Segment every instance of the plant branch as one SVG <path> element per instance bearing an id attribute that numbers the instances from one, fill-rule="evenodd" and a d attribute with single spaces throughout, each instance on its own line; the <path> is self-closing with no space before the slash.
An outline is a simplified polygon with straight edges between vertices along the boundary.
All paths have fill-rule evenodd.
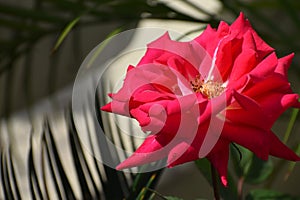
<path id="1" fill-rule="evenodd" d="M 216 170 L 212 164 L 211 165 L 211 171 L 212 181 L 212 185 L 213 187 L 215 200 L 220 200 L 220 197 L 218 183 L 218 179 Z"/>

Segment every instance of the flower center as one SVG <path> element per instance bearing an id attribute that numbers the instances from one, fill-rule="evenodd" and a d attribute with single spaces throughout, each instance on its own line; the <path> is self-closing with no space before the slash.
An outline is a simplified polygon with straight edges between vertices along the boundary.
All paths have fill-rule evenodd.
<path id="1" fill-rule="evenodd" d="M 197 76 L 194 81 L 190 81 L 193 91 L 197 93 L 201 93 L 210 99 L 218 96 L 223 92 L 225 88 L 224 87 L 223 88 L 221 83 L 212 81 L 213 80 L 209 80 L 205 82 L 202 80 L 201 80 L 199 76 Z"/>

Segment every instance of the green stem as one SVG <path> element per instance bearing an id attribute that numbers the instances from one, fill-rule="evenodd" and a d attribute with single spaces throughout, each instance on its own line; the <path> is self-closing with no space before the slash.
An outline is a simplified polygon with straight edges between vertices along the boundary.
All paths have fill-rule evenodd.
<path id="1" fill-rule="evenodd" d="M 295 108 L 294 108 L 291 115 L 286 131 L 284 135 L 283 142 L 284 143 L 286 144 L 287 143 L 290 136 L 295 123 L 298 115 L 299 109 Z"/>
<path id="2" fill-rule="evenodd" d="M 156 191 L 150 188 L 148 188 L 146 187 L 145 189 L 151 192 L 159 197 L 164 200 L 167 200 L 167 198 L 163 196 L 163 195 Z"/>
<path id="3" fill-rule="evenodd" d="M 215 200 L 220 200 L 220 197 L 218 183 L 218 178 L 216 170 L 212 164 L 211 165 L 211 171 L 212 181 L 212 185 L 213 187 Z"/>

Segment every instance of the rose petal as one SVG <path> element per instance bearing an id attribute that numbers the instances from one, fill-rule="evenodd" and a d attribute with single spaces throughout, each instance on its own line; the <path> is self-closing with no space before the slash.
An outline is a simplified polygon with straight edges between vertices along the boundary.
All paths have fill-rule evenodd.
<path id="1" fill-rule="evenodd" d="M 243 13 L 240 13 L 239 17 L 238 17 L 230 27 L 230 31 L 231 30 L 234 32 L 238 32 L 237 36 L 235 37 L 240 37 L 249 30 L 251 31 L 253 38 L 255 42 L 255 45 L 259 55 L 263 58 L 264 57 L 271 53 L 271 52 L 275 50 L 271 47 L 261 39 L 256 32 L 255 32 L 250 23 L 245 17 Z"/>
<path id="2" fill-rule="evenodd" d="M 199 104 L 199 107 L 201 114 L 199 117 L 198 121 L 200 125 L 208 120 L 211 116 L 215 116 L 216 115 L 222 111 L 226 109 L 226 107 L 230 104 L 232 97 L 233 91 L 228 89 L 229 90 L 224 91 L 220 96 L 210 99 L 205 105 L 205 103 Z M 203 107 L 201 106 L 205 106 L 205 110 Z"/>
<path id="3" fill-rule="evenodd" d="M 274 73 L 276 67 L 278 63 L 278 60 L 276 54 L 273 52 L 258 64 L 250 73 L 253 76 L 263 78 L 268 76 Z"/>
<path id="4" fill-rule="evenodd" d="M 227 175 L 227 171 L 229 156 L 229 142 L 225 140 L 219 140 L 218 142 L 213 149 L 209 154 L 207 157 L 212 164 L 217 170 L 220 176 L 222 184 L 226 187 L 228 186 Z"/>
<path id="5" fill-rule="evenodd" d="M 294 105 L 298 102 L 298 95 L 296 94 L 287 94 L 275 93 L 271 93 L 271 94 L 263 96 L 263 97 L 256 99 L 256 100 L 264 111 L 273 124 L 277 119 L 285 110 Z"/>
<path id="6" fill-rule="evenodd" d="M 236 58 L 232 71 L 230 75 L 229 81 L 235 81 L 240 78 L 244 75 L 251 71 L 257 64 L 257 55 L 255 51 L 251 49 L 246 49 L 248 50 L 243 50 L 243 52 Z"/>
<path id="7" fill-rule="evenodd" d="M 287 160 L 296 161 L 300 161 L 300 157 L 297 155 L 290 149 L 278 139 L 278 137 L 271 131 L 269 131 L 270 144 L 270 155 L 282 158 Z"/>
<path id="8" fill-rule="evenodd" d="M 288 69 L 291 64 L 292 60 L 294 56 L 294 53 L 293 53 L 291 54 L 290 54 L 284 57 L 279 59 L 278 62 L 278 64 L 275 70 L 275 72 L 280 74 L 284 76 L 287 80 L 287 73 Z"/>
<path id="9" fill-rule="evenodd" d="M 194 148 L 191 144 L 184 142 L 182 142 L 179 144 L 170 151 L 168 156 L 167 165 L 169 168 L 184 163 L 192 161 L 198 159 L 198 153 L 199 149 L 194 149 Z"/>
<path id="10" fill-rule="evenodd" d="M 156 40 L 148 44 L 148 49 L 144 56 L 138 64 L 138 67 L 150 63 L 159 63 L 170 67 L 176 70 L 188 80 L 192 77 L 199 75 L 198 69 L 203 59 L 198 59 L 206 57 L 207 53 L 204 48 L 197 43 L 193 41 L 189 42 L 180 42 L 171 40 L 169 35 L 170 34 L 166 33 Z"/>
<path id="11" fill-rule="evenodd" d="M 126 116 L 130 117 L 129 109 L 128 104 L 127 102 L 123 102 L 115 101 L 113 99 L 113 101 L 101 107 L 102 112 L 103 111 L 110 112 Z"/>
<path id="12" fill-rule="evenodd" d="M 260 158 L 264 160 L 268 160 L 269 149 L 270 143 L 269 145 L 269 140 L 267 132 L 263 130 L 254 127 L 243 125 L 245 124 L 229 123 L 225 123 L 223 128 L 222 135 L 221 137 L 229 141 L 235 142 L 236 143 L 247 148 L 253 152 Z"/>
<path id="13" fill-rule="evenodd" d="M 290 85 L 283 76 L 277 74 L 273 74 L 268 77 L 262 80 L 258 77 L 256 77 L 250 76 L 251 82 L 249 82 L 247 87 L 243 93 L 248 96 L 254 99 L 255 99 L 261 96 L 267 96 L 275 92 L 282 93 L 291 93 Z"/>
<path id="14" fill-rule="evenodd" d="M 248 126 L 251 126 L 264 129 L 265 130 L 269 130 L 271 127 L 271 122 L 263 111 L 258 103 L 252 99 L 242 94 L 237 93 L 239 92 L 234 91 L 233 94 L 234 98 L 240 106 L 241 107 L 234 106 L 231 108 L 226 109 L 226 119 L 227 119 L 232 123 L 244 124 Z"/>
<path id="15" fill-rule="evenodd" d="M 159 141 L 157 137 L 154 135 L 149 135 L 145 140 L 139 148 L 128 158 L 121 163 L 115 168 L 118 170 L 122 170 L 122 169 L 134 167 L 160 160 L 166 157 L 170 148 L 165 147 L 169 141 L 163 140 Z"/>

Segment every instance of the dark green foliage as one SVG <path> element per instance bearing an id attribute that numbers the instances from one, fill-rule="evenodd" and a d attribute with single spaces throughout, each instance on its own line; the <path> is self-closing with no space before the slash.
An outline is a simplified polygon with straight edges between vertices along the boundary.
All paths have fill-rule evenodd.
<path id="1" fill-rule="evenodd" d="M 281 193 L 281 192 L 271 190 L 257 189 L 252 191 L 246 196 L 246 200 L 281 200 L 299 200 L 300 198 L 298 197 L 294 197 L 290 195 Z"/>

